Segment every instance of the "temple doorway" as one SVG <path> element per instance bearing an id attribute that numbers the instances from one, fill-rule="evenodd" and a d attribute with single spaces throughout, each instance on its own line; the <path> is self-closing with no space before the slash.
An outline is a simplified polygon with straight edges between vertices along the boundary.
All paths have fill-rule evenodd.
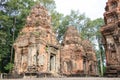
<path id="1" fill-rule="evenodd" d="M 55 71 L 56 67 L 55 62 L 56 62 L 55 58 L 56 60 L 56 56 L 53 54 L 51 54 L 50 57 L 50 71 Z"/>

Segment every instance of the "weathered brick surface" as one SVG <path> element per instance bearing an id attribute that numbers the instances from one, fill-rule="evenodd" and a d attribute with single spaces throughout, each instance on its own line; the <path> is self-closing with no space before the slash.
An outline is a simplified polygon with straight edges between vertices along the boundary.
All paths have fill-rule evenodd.
<path id="1" fill-rule="evenodd" d="M 104 19 L 105 25 L 101 27 L 102 38 L 102 42 L 104 46 L 105 50 L 106 58 L 106 66 L 107 64 L 106 71 L 106 76 L 120 76 L 119 71 L 120 73 L 120 15 L 119 17 L 120 13 L 120 0 L 108 0 L 108 2 L 106 4 L 105 10 L 106 10 L 104 14 Z"/>
<path id="2" fill-rule="evenodd" d="M 92 45 L 89 40 L 82 40 L 79 33 L 75 27 L 73 26 L 69 26 L 66 31 L 65 34 L 62 45 L 61 54 L 61 62 L 62 66 L 61 67 L 61 71 L 65 74 L 75 76 L 77 76 L 77 74 L 80 74 L 81 76 L 85 74 L 94 76 L 97 75 L 97 62 L 94 50 Z"/>
<path id="3" fill-rule="evenodd" d="M 13 71 L 19 74 L 28 73 L 32 73 L 41 72 L 46 73 L 55 72 L 55 73 L 59 71 L 60 67 L 59 64 L 60 60 L 59 51 L 57 46 L 58 42 L 56 39 L 55 34 L 52 30 L 51 22 L 51 18 L 48 14 L 48 12 L 44 7 L 40 5 L 37 5 L 32 8 L 32 9 L 26 20 L 26 23 L 22 30 L 21 30 L 19 35 L 14 44 L 15 54 L 14 70 Z"/>

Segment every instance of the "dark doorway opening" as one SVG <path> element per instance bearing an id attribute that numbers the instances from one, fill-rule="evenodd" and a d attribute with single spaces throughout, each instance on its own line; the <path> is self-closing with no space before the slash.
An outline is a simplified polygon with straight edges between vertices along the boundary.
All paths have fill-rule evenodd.
<path id="1" fill-rule="evenodd" d="M 50 71 L 55 71 L 56 66 L 55 65 L 56 60 L 55 59 L 55 55 L 51 54 L 50 57 Z"/>

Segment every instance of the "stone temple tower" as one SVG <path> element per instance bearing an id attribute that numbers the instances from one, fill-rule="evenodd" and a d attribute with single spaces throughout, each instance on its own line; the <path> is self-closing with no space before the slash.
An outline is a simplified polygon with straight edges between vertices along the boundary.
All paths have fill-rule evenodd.
<path id="1" fill-rule="evenodd" d="M 64 37 L 62 44 L 61 52 L 60 56 L 61 54 L 61 68 L 62 74 L 69 76 L 86 76 L 84 75 L 88 76 L 87 75 L 91 76 L 95 76 L 99 75 L 97 73 L 97 62 L 95 53 L 93 48 L 92 45 L 89 40 L 82 40 L 79 33 L 78 33 L 77 29 L 73 26 L 69 26 L 66 31 Z"/>
<path id="2" fill-rule="evenodd" d="M 106 12 L 104 14 L 104 19 L 105 25 L 101 27 L 101 32 L 103 37 L 102 38 L 102 42 L 104 46 L 105 50 L 106 58 L 106 65 L 107 67 L 106 72 L 106 76 L 112 76 L 117 77 L 115 76 L 120 76 L 120 0 L 108 0 L 108 2 L 106 4 L 105 10 Z"/>
<path id="3" fill-rule="evenodd" d="M 29 73 L 58 73 L 60 68 L 60 54 L 58 48 L 58 43 L 56 39 L 55 34 L 52 30 L 51 22 L 51 18 L 48 14 L 48 11 L 43 6 L 37 5 L 33 7 L 29 15 L 26 20 L 26 23 L 22 30 L 21 30 L 19 35 L 14 44 L 15 54 L 15 64 L 14 68 L 15 70 L 18 74 Z"/>

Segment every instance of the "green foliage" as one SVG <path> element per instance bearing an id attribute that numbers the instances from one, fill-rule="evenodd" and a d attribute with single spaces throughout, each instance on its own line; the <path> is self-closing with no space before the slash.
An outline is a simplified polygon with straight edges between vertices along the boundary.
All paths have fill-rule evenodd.
<path id="1" fill-rule="evenodd" d="M 105 54 L 103 46 L 101 43 L 101 37 L 100 28 L 103 24 L 104 26 L 104 22 L 102 18 L 98 18 L 98 19 L 92 21 L 92 25 L 95 30 L 94 33 L 94 35 L 95 33 L 94 38 L 98 43 L 97 46 L 98 44 L 98 49 L 96 51 L 96 55 L 99 63 L 98 64 L 99 68 L 98 66 L 99 69 L 99 72 L 102 77 L 104 73 L 106 68 L 105 61 Z"/>
<path id="2" fill-rule="evenodd" d="M 36 0 L 36 3 L 39 3 L 48 9 L 50 13 L 53 12 L 56 7 L 55 1 L 53 0 Z"/>
<path id="3" fill-rule="evenodd" d="M 23 35 L 27 33 L 24 32 L 20 32 L 19 35 Z"/>
<path id="4" fill-rule="evenodd" d="M 14 64 L 13 63 L 8 63 L 5 67 L 4 66 L 5 70 L 12 70 Z"/>
<path id="5" fill-rule="evenodd" d="M 57 30 L 58 30 L 59 35 L 58 36 L 58 40 L 61 40 L 62 39 L 67 27 L 69 26 L 73 26 L 77 28 L 79 32 L 83 33 L 81 32 L 87 25 L 86 24 L 88 20 L 91 20 L 84 15 L 86 14 L 82 14 L 78 11 L 76 11 L 72 10 L 70 14 L 65 16 L 66 17 L 62 17 L 60 21 L 61 22 Z"/>
<path id="6" fill-rule="evenodd" d="M 61 14 L 56 11 L 52 11 L 51 13 L 52 21 L 53 30 L 56 32 L 59 27 L 59 26 L 61 23 L 62 17 L 63 19 L 63 14 Z"/>
<path id="7" fill-rule="evenodd" d="M 48 47 L 46 47 L 45 49 L 46 53 L 48 51 Z"/>

